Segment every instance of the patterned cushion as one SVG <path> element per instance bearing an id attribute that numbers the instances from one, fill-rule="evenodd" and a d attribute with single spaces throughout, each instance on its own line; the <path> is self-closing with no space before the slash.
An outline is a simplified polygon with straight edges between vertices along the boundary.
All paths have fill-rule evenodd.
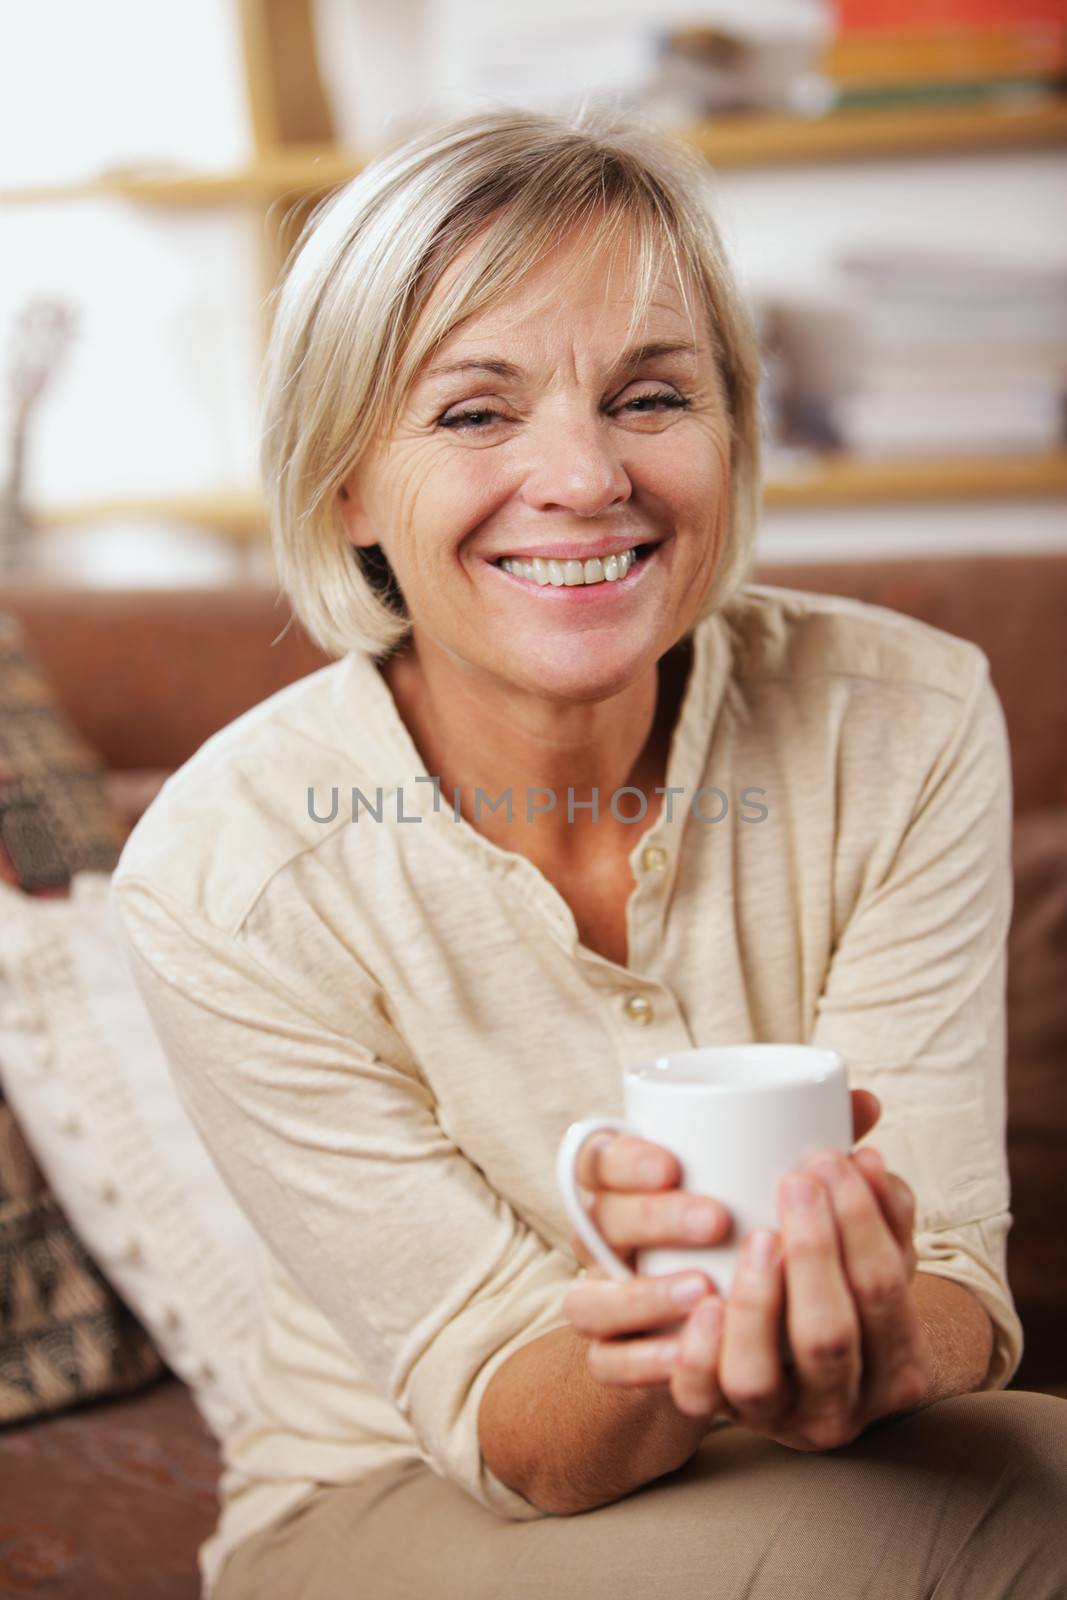
<path id="1" fill-rule="evenodd" d="M 165 1366 L 145 1330 L 111 1287 L 70 1226 L 45 1181 L 9 1107 L 0 1094 L 0 1424 L 26 1421 L 93 1398 L 126 1393 L 163 1374 Z M 71 875 L 78 870 L 111 870 L 124 843 L 124 830 L 107 805 L 100 764 L 66 720 L 25 648 L 13 617 L 0 612 L 0 877 L 30 894 L 66 896 Z"/>
<path id="2" fill-rule="evenodd" d="M 71 873 L 78 870 L 111 871 L 125 840 L 125 831 L 109 806 L 102 778 L 104 768 L 59 710 L 47 682 L 25 650 L 16 619 L 0 611 L 0 877 L 30 893 L 65 894 Z"/>
<path id="3" fill-rule="evenodd" d="M 0 977 L 23 1020 L 13 1027 L 0 1008 L 0 1083 L 59 1205 L 109 1282 L 136 1314 L 173 1373 L 185 1381 L 210 1428 L 220 1440 L 241 1424 L 249 1409 L 244 1348 L 258 1321 L 257 1236 L 209 1156 L 177 1093 L 160 1041 L 130 971 L 112 920 L 109 874 L 76 873 L 68 900 L 31 897 L 0 883 Z"/>

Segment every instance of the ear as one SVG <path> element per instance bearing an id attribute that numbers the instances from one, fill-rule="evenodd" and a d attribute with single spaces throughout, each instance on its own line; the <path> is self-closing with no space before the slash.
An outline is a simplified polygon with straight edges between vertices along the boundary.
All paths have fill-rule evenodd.
<path id="1" fill-rule="evenodd" d="M 367 547 L 378 544 L 378 538 L 370 524 L 364 508 L 356 477 L 354 474 L 342 486 L 338 494 L 338 506 L 347 539 L 355 546 Z"/>

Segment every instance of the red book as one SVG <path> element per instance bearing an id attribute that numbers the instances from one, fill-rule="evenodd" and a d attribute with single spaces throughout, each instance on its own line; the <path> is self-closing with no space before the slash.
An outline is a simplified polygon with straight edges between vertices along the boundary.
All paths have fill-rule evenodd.
<path id="1" fill-rule="evenodd" d="M 836 0 L 837 27 L 842 32 L 885 31 L 937 31 L 961 29 L 1002 28 L 1022 29 L 1035 24 L 1067 28 L 1067 0 Z"/>

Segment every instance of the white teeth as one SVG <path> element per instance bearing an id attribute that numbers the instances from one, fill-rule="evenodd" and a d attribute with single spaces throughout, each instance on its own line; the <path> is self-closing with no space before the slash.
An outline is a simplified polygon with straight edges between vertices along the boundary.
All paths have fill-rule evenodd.
<path id="1" fill-rule="evenodd" d="M 625 576 L 636 559 L 634 547 L 624 552 L 604 558 L 591 558 L 583 562 L 575 559 L 562 561 L 538 558 L 528 561 L 504 557 L 498 564 L 502 569 L 542 586 L 574 586 L 617 581 Z"/>

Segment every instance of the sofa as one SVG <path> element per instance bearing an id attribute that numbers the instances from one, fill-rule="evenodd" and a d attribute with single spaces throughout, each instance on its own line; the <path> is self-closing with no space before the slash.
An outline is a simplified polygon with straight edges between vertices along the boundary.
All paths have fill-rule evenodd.
<path id="1" fill-rule="evenodd" d="M 1013 1385 L 1067 1396 L 1067 1286 L 1062 1269 L 1062 1162 L 1067 1136 L 1067 691 L 1067 554 L 1054 553 L 760 566 L 755 581 L 848 596 L 901 611 L 976 642 L 987 653 L 1010 731 L 1015 789 L 1015 901 L 1009 961 L 1008 1144 L 1015 1221 L 1010 1242 L 1009 1274 L 1026 1333 L 1026 1354 Z M 113 803 L 130 826 L 167 773 L 185 761 L 206 737 L 258 701 L 325 662 L 271 589 L 111 591 L 25 583 L 0 588 L 0 610 L 12 614 L 68 717 L 106 764 Z M 185 1385 L 166 1368 L 133 1393 L 80 1405 L 0 1431 L 0 1594 L 141 1600 L 193 1600 L 199 1591 L 195 1550 L 214 1524 L 220 1454 Z"/>

